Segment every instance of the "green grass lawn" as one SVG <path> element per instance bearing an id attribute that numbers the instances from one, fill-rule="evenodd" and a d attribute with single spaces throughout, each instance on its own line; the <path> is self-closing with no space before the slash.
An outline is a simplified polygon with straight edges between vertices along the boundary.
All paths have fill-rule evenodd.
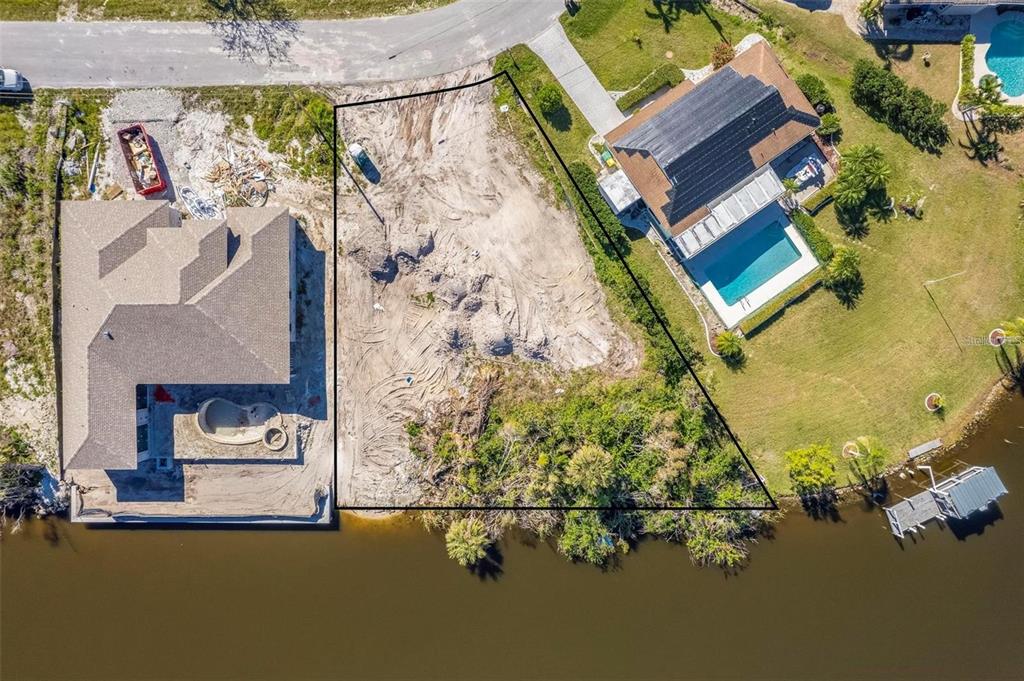
<path id="1" fill-rule="evenodd" d="M 596 161 L 590 153 L 587 146 L 594 131 L 572 100 L 564 91 L 544 62 L 525 45 L 518 45 L 497 56 L 494 71 L 507 70 L 567 165 L 579 159 L 597 168 Z M 508 104 L 510 109 L 506 122 L 510 125 L 525 125 L 532 129 L 533 124 L 517 105 L 511 88 L 503 78 L 496 81 L 498 105 Z M 561 91 L 564 110 L 552 116 L 544 116 L 534 101 L 537 91 L 546 84 L 554 84 Z M 542 169 L 558 162 L 550 156 L 547 147 L 539 144 L 527 150 L 532 154 L 544 156 L 544 161 L 537 164 Z M 535 134 L 518 134 L 521 140 L 537 139 Z M 552 180 L 551 173 L 545 173 Z"/>
<path id="2" fill-rule="evenodd" d="M 343 19 L 413 13 L 447 4 L 454 0 L 252 0 L 248 4 L 247 13 L 239 18 Z M 208 20 L 229 16 L 216 7 L 229 4 L 223 0 L 180 0 L 176 2 L 160 2 L 152 0 L 78 0 L 79 19 L 203 20 Z M 29 0 L 13 0 L 18 3 Z"/>
<path id="3" fill-rule="evenodd" d="M 0 4 L 0 21 L 27 21 L 31 20 L 46 21 L 51 21 L 56 19 L 58 7 L 58 0 L 3 0 Z"/>
<path id="4" fill-rule="evenodd" d="M 713 47 L 724 40 L 734 44 L 754 29 L 742 20 L 721 12 L 706 4 L 694 2 L 663 2 L 657 5 L 649 0 L 586 0 L 574 18 L 563 13 L 561 21 L 570 40 L 604 86 L 610 90 L 629 90 L 660 65 L 670 62 L 684 68 L 697 69 L 709 63 Z"/>
<path id="5" fill-rule="evenodd" d="M 828 291 L 821 288 L 744 344 L 748 360 L 743 370 L 733 372 L 712 358 L 706 369 L 715 399 L 757 466 L 777 491 L 790 490 L 782 459 L 784 451 L 814 442 L 830 442 L 837 452 L 845 441 L 861 435 L 875 436 L 892 449 L 893 462 L 904 457 L 907 448 L 935 437 L 951 437 L 970 419 L 998 376 L 991 347 L 968 344 L 969 337 L 983 337 L 1001 320 L 1024 311 L 1024 253 L 1018 203 L 1024 198 L 1019 176 L 1007 170 L 983 167 L 967 158 L 957 143 L 963 128 L 949 117 L 954 140 L 938 157 L 921 152 L 855 107 L 847 95 L 852 64 L 859 57 L 877 58 L 874 49 L 851 34 L 838 17 L 772 4 L 771 9 L 795 34 L 776 48 L 791 75 L 810 71 L 823 79 L 832 91 L 845 127 L 843 146 L 871 142 L 883 147 L 894 170 L 889 193 L 898 199 L 912 193 L 926 196 L 924 220 L 872 221 L 864 239 L 846 238 L 831 206 L 820 213 L 816 222 L 836 242 L 854 246 L 861 254 L 865 291 L 854 309 L 847 309 Z M 942 101 L 951 101 L 957 85 L 956 46 L 932 46 L 903 49 L 893 67 L 900 75 Z M 673 322 L 697 336 L 703 331 L 690 303 L 662 264 L 652 244 L 638 238 L 630 255 L 635 267 L 647 273 Z M 934 390 L 944 394 L 948 406 L 942 416 L 927 413 L 922 405 L 926 394 Z M 922 283 L 954 274 L 958 275 L 929 288 L 952 329 L 951 335 Z M 931 51 L 931 67 L 925 67 L 919 55 Z M 1008 141 L 1008 148 L 1019 148 L 1018 138 Z"/>

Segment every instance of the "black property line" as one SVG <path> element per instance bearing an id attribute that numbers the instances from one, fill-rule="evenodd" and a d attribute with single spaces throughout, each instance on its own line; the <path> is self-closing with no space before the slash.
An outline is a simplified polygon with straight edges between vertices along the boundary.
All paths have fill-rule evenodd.
<path id="1" fill-rule="evenodd" d="M 334 350 L 335 408 L 336 413 L 338 384 L 337 347 L 338 316 L 337 309 L 337 165 L 339 161 L 337 150 L 337 109 L 371 104 L 382 103 L 456 91 L 487 83 L 503 76 L 507 78 L 517 96 L 602 232 L 629 276 L 709 404 L 769 501 L 769 505 L 751 506 L 584 506 L 469 506 L 405 505 L 383 506 L 337 505 L 334 510 L 347 511 L 528 511 L 541 510 L 562 511 L 583 510 L 606 511 L 776 511 L 780 508 L 764 483 L 730 427 L 673 336 L 666 323 L 642 286 L 595 210 L 586 197 L 508 71 L 503 71 L 477 81 L 428 91 L 343 103 L 334 105 L 334 125 L 332 150 L 334 165 L 333 209 L 334 239 L 334 267 L 333 294 L 335 322 Z M 335 412 L 334 465 L 336 475 L 331 485 L 337 487 L 338 456 L 337 417 Z"/>

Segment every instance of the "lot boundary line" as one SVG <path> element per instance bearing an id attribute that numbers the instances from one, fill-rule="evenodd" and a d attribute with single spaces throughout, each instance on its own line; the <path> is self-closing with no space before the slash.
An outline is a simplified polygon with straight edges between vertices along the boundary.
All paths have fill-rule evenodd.
<path id="1" fill-rule="evenodd" d="M 332 301 L 334 320 L 333 360 L 334 392 L 332 403 L 334 423 L 334 464 L 335 510 L 346 511 L 609 511 L 619 512 L 640 511 L 774 511 L 780 508 L 690 362 L 671 333 L 669 328 L 595 210 L 581 189 L 509 72 L 504 70 L 485 78 L 439 89 L 333 104 L 333 129 L 329 142 L 327 135 L 317 128 L 323 142 L 330 146 L 333 157 L 333 231 L 332 238 L 333 264 Z M 338 323 L 337 290 L 338 245 L 337 241 L 338 217 L 338 110 L 366 105 L 378 104 L 457 91 L 493 82 L 500 78 L 507 78 L 519 102 L 526 111 L 608 243 L 673 347 L 758 484 L 769 503 L 761 505 L 648 505 L 574 506 L 562 505 L 528 506 L 485 505 L 481 506 L 397 505 L 388 506 L 366 505 L 342 505 L 337 503 L 337 477 L 339 452 L 337 408 L 338 380 Z M 383 224 L 383 220 L 346 166 L 342 163 L 343 168 L 376 218 Z"/>

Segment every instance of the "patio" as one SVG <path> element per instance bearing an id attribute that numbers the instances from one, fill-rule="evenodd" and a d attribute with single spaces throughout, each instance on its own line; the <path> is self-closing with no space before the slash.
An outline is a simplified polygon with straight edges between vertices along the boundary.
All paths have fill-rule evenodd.
<path id="1" fill-rule="evenodd" d="M 792 177 L 799 180 L 799 188 L 794 198 L 799 202 L 803 202 L 832 181 L 836 174 L 835 170 L 817 143 L 812 138 L 808 138 L 791 148 L 788 152 L 772 161 L 771 166 L 780 179 Z"/>

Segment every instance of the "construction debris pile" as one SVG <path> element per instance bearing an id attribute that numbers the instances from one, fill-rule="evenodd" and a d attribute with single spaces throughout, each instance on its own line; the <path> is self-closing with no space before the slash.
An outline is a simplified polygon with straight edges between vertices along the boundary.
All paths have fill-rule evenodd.
<path id="1" fill-rule="evenodd" d="M 237 197 L 248 206 L 259 207 L 266 204 L 269 194 L 275 188 L 272 178 L 272 164 L 248 151 L 236 157 L 231 147 L 228 147 L 228 158 L 219 160 L 204 178 L 227 197 Z"/>

